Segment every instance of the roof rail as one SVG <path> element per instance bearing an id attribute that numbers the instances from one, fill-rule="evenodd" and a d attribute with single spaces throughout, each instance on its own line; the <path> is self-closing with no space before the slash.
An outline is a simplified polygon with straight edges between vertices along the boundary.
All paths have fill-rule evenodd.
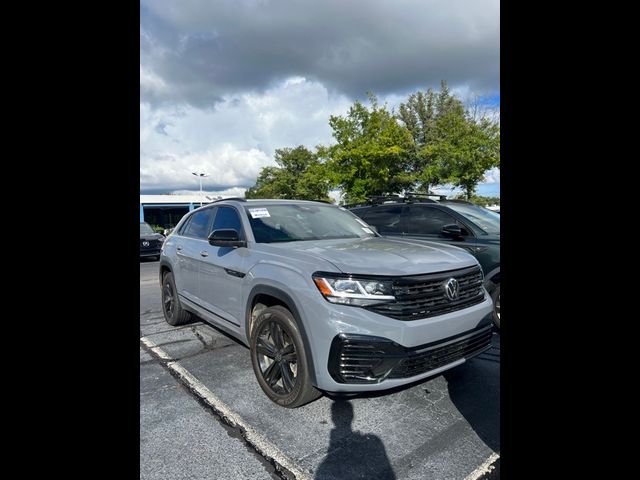
<path id="1" fill-rule="evenodd" d="M 438 201 L 446 200 L 446 195 L 434 194 L 426 194 L 420 193 L 408 192 L 403 195 L 405 196 L 393 195 L 371 196 L 367 198 L 365 205 L 388 203 L 408 203 L 413 201 L 413 199 L 419 199 L 420 201 L 432 203 L 437 203 L 437 201 L 430 198 L 431 197 L 438 197 Z"/>
<path id="2" fill-rule="evenodd" d="M 444 199 L 448 202 L 453 203 L 460 203 L 469 204 L 473 204 L 473 202 L 461 199 Z"/>
<path id="3" fill-rule="evenodd" d="M 224 201 L 230 200 L 246 202 L 247 201 L 246 198 L 240 197 L 229 197 L 227 198 L 216 199 L 207 203 L 209 204 Z"/>
<path id="4" fill-rule="evenodd" d="M 427 193 L 411 192 L 407 192 L 406 194 L 405 192 L 405 197 L 427 197 L 425 198 L 432 197 L 438 197 L 438 200 L 445 200 L 447 199 L 446 195 L 437 194 L 433 193 Z"/>

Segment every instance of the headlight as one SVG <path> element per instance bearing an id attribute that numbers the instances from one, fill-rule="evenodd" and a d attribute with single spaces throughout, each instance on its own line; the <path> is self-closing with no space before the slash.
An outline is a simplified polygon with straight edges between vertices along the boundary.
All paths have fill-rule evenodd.
<path id="1" fill-rule="evenodd" d="M 326 300 L 332 303 L 359 306 L 366 306 L 395 301 L 395 297 L 393 294 L 392 282 L 390 280 L 364 279 L 340 277 L 333 277 L 319 274 L 315 274 L 313 277 L 314 282 Z"/>

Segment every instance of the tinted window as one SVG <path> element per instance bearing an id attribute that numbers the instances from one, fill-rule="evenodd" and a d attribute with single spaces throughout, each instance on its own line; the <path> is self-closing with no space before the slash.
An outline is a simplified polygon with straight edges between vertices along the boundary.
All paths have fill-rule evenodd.
<path id="1" fill-rule="evenodd" d="M 420 206 L 410 206 L 407 219 L 408 231 L 409 234 L 440 235 L 443 226 L 451 224 L 458 224 L 455 218 L 442 210 L 436 208 Z"/>
<path id="2" fill-rule="evenodd" d="M 392 206 L 383 206 L 371 208 L 362 212 L 353 212 L 359 215 L 369 224 L 376 227 L 381 235 L 403 234 L 406 230 L 402 221 L 401 212 L 402 214 L 403 205 L 394 205 Z"/>
<path id="3" fill-rule="evenodd" d="M 234 229 L 240 234 L 242 230 L 240 219 L 235 209 L 228 207 L 219 207 L 218 211 L 213 224 L 212 231 L 220 229 Z"/>
<path id="4" fill-rule="evenodd" d="M 180 235 L 184 235 L 184 233 L 186 230 L 191 220 L 191 217 L 188 217 L 180 227 L 177 233 Z"/>
<path id="5" fill-rule="evenodd" d="M 194 213 L 188 224 L 184 230 L 183 235 L 191 237 L 198 238 L 206 239 L 207 237 L 208 227 L 212 213 L 212 209 L 208 208 L 207 209 Z"/>

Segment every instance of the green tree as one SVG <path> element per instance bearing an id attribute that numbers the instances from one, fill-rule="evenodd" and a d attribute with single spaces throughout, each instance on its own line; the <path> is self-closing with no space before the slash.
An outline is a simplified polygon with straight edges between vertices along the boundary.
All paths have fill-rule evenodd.
<path id="1" fill-rule="evenodd" d="M 368 196 L 389 194 L 409 188 L 414 184 L 410 169 L 410 160 L 414 147 L 410 132 L 398 123 L 392 113 L 384 106 L 379 106 L 374 95 L 369 95 L 370 108 L 357 101 L 352 105 L 346 116 L 331 116 L 329 121 L 336 144 L 329 147 L 321 147 L 318 151 L 320 156 L 328 159 L 327 164 L 331 182 L 342 189 L 347 203 L 363 202 Z"/>
<path id="2" fill-rule="evenodd" d="M 288 148 L 276 149 L 274 158 L 278 166 L 262 168 L 254 186 L 245 191 L 245 198 L 273 198 L 319 200 L 331 201 L 328 195 L 331 184 L 329 177 L 326 172 L 326 166 L 319 159 L 317 154 L 301 145 L 295 148 Z"/>
<path id="3" fill-rule="evenodd" d="M 486 116 L 477 116 L 477 108 L 472 115 L 465 108 L 462 102 L 451 94 L 444 80 L 438 93 L 429 88 L 426 93 L 417 92 L 409 96 L 408 100 L 400 105 L 397 117 L 411 134 L 414 144 L 410 169 L 419 191 L 428 191 L 430 186 L 446 183 L 450 183 L 465 190 L 466 196 L 470 197 L 488 169 L 499 166 L 500 156 L 500 135 L 499 124 L 491 120 Z"/>
<path id="4" fill-rule="evenodd" d="M 473 203 L 480 206 L 485 206 L 500 205 L 500 197 L 490 197 L 473 194 L 470 198 L 465 195 L 467 194 L 457 194 L 452 198 L 459 199 L 464 199 Z"/>

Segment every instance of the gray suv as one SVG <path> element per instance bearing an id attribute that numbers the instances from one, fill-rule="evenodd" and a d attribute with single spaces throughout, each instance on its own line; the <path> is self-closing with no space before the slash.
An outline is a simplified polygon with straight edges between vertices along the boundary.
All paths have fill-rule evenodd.
<path id="1" fill-rule="evenodd" d="M 204 206 L 186 215 L 163 244 L 160 265 L 163 313 L 170 325 L 188 323 L 193 313 L 246 344 L 250 349 L 253 368 L 261 388 L 272 401 L 286 407 L 298 407 L 321 396 L 320 390 L 334 393 L 384 390 L 414 382 L 464 363 L 469 358 L 490 348 L 492 329 L 492 302 L 483 285 L 483 274 L 477 259 L 458 247 L 434 243 L 381 237 L 365 222 L 344 209 L 323 203 L 306 201 L 225 199 Z"/>

